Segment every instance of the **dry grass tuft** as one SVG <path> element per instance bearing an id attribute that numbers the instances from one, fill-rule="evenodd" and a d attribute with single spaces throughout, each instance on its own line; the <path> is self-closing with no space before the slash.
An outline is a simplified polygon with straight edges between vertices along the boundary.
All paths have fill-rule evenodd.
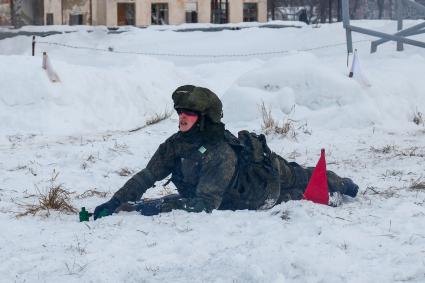
<path id="1" fill-rule="evenodd" d="M 421 112 L 416 111 L 414 114 L 413 122 L 417 125 L 421 125 L 419 124 L 425 125 L 423 116 Z"/>
<path id="2" fill-rule="evenodd" d="M 159 113 L 152 114 L 154 115 L 148 119 L 147 118 L 146 124 L 147 126 L 152 125 L 169 118 L 171 116 L 173 112 L 172 110 L 167 110 L 167 109 L 163 111 L 165 112 Z"/>
<path id="3" fill-rule="evenodd" d="M 389 154 L 389 153 L 397 151 L 397 147 L 394 145 L 387 145 L 381 148 L 370 147 L 370 151 L 375 152 L 373 153 Z"/>
<path id="4" fill-rule="evenodd" d="M 96 189 L 91 189 L 87 190 L 81 194 L 76 196 L 76 198 L 81 199 L 83 199 L 95 196 L 97 197 L 104 198 L 108 195 L 108 192 L 99 191 L 95 188 Z"/>
<path id="5" fill-rule="evenodd" d="M 157 113 L 153 114 L 150 118 L 147 119 L 145 125 L 129 130 L 129 132 L 135 132 L 145 128 L 148 126 L 158 123 L 172 116 L 173 110 L 170 110 L 166 109 L 161 113 Z"/>
<path id="6" fill-rule="evenodd" d="M 386 170 L 386 172 L 381 176 L 388 177 L 400 177 L 400 180 L 403 175 L 403 171 L 399 170 L 394 170 L 394 169 L 392 170 Z"/>
<path id="7" fill-rule="evenodd" d="M 387 199 L 392 197 L 396 197 L 400 196 L 397 194 L 397 188 L 394 187 L 390 187 L 386 189 L 380 190 L 376 187 L 370 186 L 369 185 L 363 193 L 363 195 L 369 194 L 372 195 L 378 195 L 383 197 Z"/>
<path id="8" fill-rule="evenodd" d="M 420 177 L 417 179 L 412 181 L 412 183 L 409 187 L 410 190 L 415 191 L 424 191 L 425 193 L 425 180 L 422 179 L 422 177 Z"/>
<path id="9" fill-rule="evenodd" d="M 64 263 L 68 273 L 66 274 L 69 275 L 75 275 L 80 276 L 81 274 L 81 273 L 85 272 L 86 269 L 88 265 L 88 263 L 81 265 L 77 263 L 75 257 L 71 265 L 66 262 Z"/>
<path id="10" fill-rule="evenodd" d="M 122 168 L 118 171 L 116 171 L 117 174 L 124 177 L 125 176 L 129 176 L 129 175 L 133 174 L 133 171 L 130 169 L 126 167 L 123 167 L 125 168 Z"/>
<path id="11" fill-rule="evenodd" d="M 38 204 L 17 204 L 24 208 L 24 212 L 18 213 L 15 217 L 20 217 L 30 215 L 35 215 L 41 212 L 45 212 L 45 216 L 50 216 L 50 210 L 54 210 L 65 213 L 77 213 L 78 211 L 70 202 L 70 196 L 74 193 L 67 190 L 62 187 L 62 185 L 59 185 L 50 187 L 48 191 L 44 193 L 40 192 L 35 196 L 38 197 Z"/>
<path id="12" fill-rule="evenodd" d="M 417 147 L 413 146 L 413 147 L 408 148 L 404 150 L 401 150 L 398 155 L 400 156 L 413 157 L 425 157 L 425 154 L 422 152 L 419 151 L 421 150 Z"/>
<path id="13" fill-rule="evenodd" d="M 260 104 L 260 109 L 262 116 L 262 122 L 263 120 L 262 128 L 265 129 L 271 129 L 275 127 L 277 123 L 274 118 L 273 118 L 271 113 L 271 109 L 266 107 L 263 101 L 261 105 Z"/>
<path id="14" fill-rule="evenodd" d="M 81 167 L 84 171 L 85 170 L 88 168 L 89 164 L 95 164 L 96 162 L 96 158 L 91 153 L 86 160 L 82 163 Z"/>
<path id="15" fill-rule="evenodd" d="M 56 178 L 58 177 L 59 173 L 53 171 L 52 177 L 49 181 L 51 184 L 50 188 L 45 192 L 41 192 L 37 187 L 38 194 L 33 196 L 38 198 L 38 204 L 23 204 L 17 202 L 18 206 L 25 208 L 23 212 L 17 214 L 16 217 L 20 217 L 30 215 L 36 215 L 37 213 L 44 212 L 47 218 L 50 214 L 50 210 L 54 210 L 65 213 L 76 213 L 79 211 L 70 203 L 71 199 L 70 196 L 74 194 L 74 192 L 70 192 L 61 185 L 55 185 Z"/>
<path id="16" fill-rule="evenodd" d="M 262 126 L 261 124 L 262 129 L 266 135 L 270 134 L 274 134 L 283 135 L 291 138 L 296 139 L 299 131 L 300 131 L 306 134 L 312 134 L 307 128 L 307 124 L 301 124 L 297 121 L 292 119 L 285 119 L 282 124 L 275 120 L 271 113 L 271 109 L 265 106 L 264 101 L 260 106 L 260 110 L 262 117 Z"/>
<path id="17" fill-rule="evenodd" d="M 403 149 L 395 145 L 386 145 L 381 148 L 376 148 L 372 146 L 370 147 L 370 151 L 374 153 L 390 155 L 391 154 L 396 157 L 398 156 L 405 157 L 425 157 L 425 153 L 424 153 L 422 148 L 415 146 Z"/>

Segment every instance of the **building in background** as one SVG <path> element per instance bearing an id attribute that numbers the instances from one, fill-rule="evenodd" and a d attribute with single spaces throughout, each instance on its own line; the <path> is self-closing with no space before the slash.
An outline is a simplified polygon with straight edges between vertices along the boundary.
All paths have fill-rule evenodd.
<path id="1" fill-rule="evenodd" d="M 12 26 L 35 25 L 43 25 L 43 8 L 44 0 L 0 0 L 0 25 Z"/>
<path id="2" fill-rule="evenodd" d="M 186 23 L 236 23 L 244 21 L 250 21 L 267 22 L 267 0 L 44 0 L 45 24 L 92 25 L 119 26 L 132 25 L 137 26 L 160 25 L 176 25 Z"/>
<path id="3" fill-rule="evenodd" d="M 117 26 L 128 25 L 141 26 L 170 24 L 175 25 L 186 23 L 235 23 L 247 21 L 267 22 L 267 0 L 0 0 L 0 25 L 9 25 L 17 27 L 25 25 L 94 25 Z"/>
<path id="4" fill-rule="evenodd" d="M 11 4 L 12 0 L 0 0 L 0 26 L 11 26 L 12 24 L 11 12 L 12 10 Z"/>
<path id="5" fill-rule="evenodd" d="M 236 23 L 246 21 L 250 21 L 267 22 L 267 0 L 105 0 L 93 0 L 93 24 L 110 26 L 129 25 L 143 26 L 168 24 L 175 25 L 186 23 Z"/>
<path id="6" fill-rule="evenodd" d="M 256 21 L 263 22 L 270 20 L 300 20 L 313 23 L 322 22 L 333 22 L 342 20 L 341 9 L 341 0 L 0 0 L 0 25 L 19 27 L 25 25 L 94 25 L 117 26 L 128 25 L 141 26 L 169 24 L 174 25 L 186 23 L 232 23 Z M 396 15 L 395 11 L 397 0 L 349 0 L 351 19 L 395 19 Z M 404 18 L 417 19 L 424 18 L 425 14 L 414 7 L 404 6 Z M 414 0 L 420 4 L 425 5 L 425 0 Z M 304 12 L 308 15 L 305 18 Z"/>
<path id="7" fill-rule="evenodd" d="M 92 0 L 44 0 L 44 25 L 91 25 L 93 21 L 92 10 Z"/>

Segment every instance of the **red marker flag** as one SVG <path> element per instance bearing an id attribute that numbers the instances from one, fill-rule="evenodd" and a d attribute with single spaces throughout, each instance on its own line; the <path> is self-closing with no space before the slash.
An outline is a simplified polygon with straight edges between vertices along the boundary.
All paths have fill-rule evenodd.
<path id="1" fill-rule="evenodd" d="M 303 199 L 313 201 L 313 202 L 328 205 L 329 201 L 328 185 L 327 181 L 326 168 L 325 151 L 326 150 L 322 149 L 320 158 L 315 168 L 304 193 Z"/>

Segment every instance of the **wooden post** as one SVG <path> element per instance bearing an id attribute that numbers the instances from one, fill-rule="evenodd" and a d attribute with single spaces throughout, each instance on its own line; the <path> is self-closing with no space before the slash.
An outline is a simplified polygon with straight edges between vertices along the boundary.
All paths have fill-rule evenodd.
<path id="1" fill-rule="evenodd" d="M 56 72 L 54 71 L 52 66 L 51 65 L 50 61 L 46 52 L 43 52 L 43 55 L 42 68 L 47 71 L 46 72 L 51 82 L 60 82 L 60 80 Z"/>
<path id="2" fill-rule="evenodd" d="M 35 56 L 35 48 L 36 40 L 35 42 L 35 37 L 33 34 L 32 41 L 32 56 Z"/>
<path id="3" fill-rule="evenodd" d="M 43 55 L 42 68 L 46 70 L 47 68 L 47 53 L 45 52 L 43 52 Z"/>

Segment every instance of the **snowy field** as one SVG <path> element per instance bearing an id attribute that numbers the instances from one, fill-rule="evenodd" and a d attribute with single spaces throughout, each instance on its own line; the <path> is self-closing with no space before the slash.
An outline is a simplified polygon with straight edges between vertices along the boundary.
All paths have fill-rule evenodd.
<path id="1" fill-rule="evenodd" d="M 365 80 L 348 78 L 345 32 L 340 23 L 315 27 L 299 24 L 300 28 L 250 28 L 217 32 L 177 32 L 169 30 L 127 28 L 125 33 L 109 34 L 104 27 L 53 27 L 71 32 L 37 39 L 36 56 L 31 58 L 31 37 L 20 36 L 0 41 L 0 282 L 364 282 L 425 282 L 425 127 L 421 113 L 425 113 L 425 49 L 405 45 L 405 52 L 396 52 L 394 42 L 379 46 L 377 54 L 369 54 L 371 37 L 353 34 Z M 264 105 L 282 125 L 286 122 L 290 129 L 287 135 L 269 134 L 267 138 L 271 148 L 288 160 L 311 166 L 316 164 L 322 148 L 326 148 L 327 168 L 352 179 L 361 186 L 357 199 L 345 198 L 342 206 L 334 208 L 303 201 L 293 201 L 279 205 L 268 211 L 215 211 L 211 214 L 176 211 L 152 217 L 123 213 L 84 223 L 78 222 L 78 215 L 52 211 L 17 217 L 51 188 L 59 185 L 69 192 L 69 202 L 79 210 L 83 205 L 90 211 L 110 198 L 134 172 L 143 169 L 160 143 L 177 130 L 177 114 L 149 126 L 149 120 L 172 110 L 171 92 L 181 84 L 194 84 L 211 88 L 223 99 L 225 126 L 234 133 L 242 129 L 263 132 L 260 105 Z M 396 31 L 396 21 L 359 21 L 356 25 L 392 33 Z M 43 50 L 47 52 L 60 81 L 52 84 L 41 66 Z M 161 182 L 146 193 L 149 197 L 169 194 L 174 188 Z M 25 30 L 40 31 L 47 27 L 30 27 Z M 416 37 L 424 41 L 425 35 Z"/>

